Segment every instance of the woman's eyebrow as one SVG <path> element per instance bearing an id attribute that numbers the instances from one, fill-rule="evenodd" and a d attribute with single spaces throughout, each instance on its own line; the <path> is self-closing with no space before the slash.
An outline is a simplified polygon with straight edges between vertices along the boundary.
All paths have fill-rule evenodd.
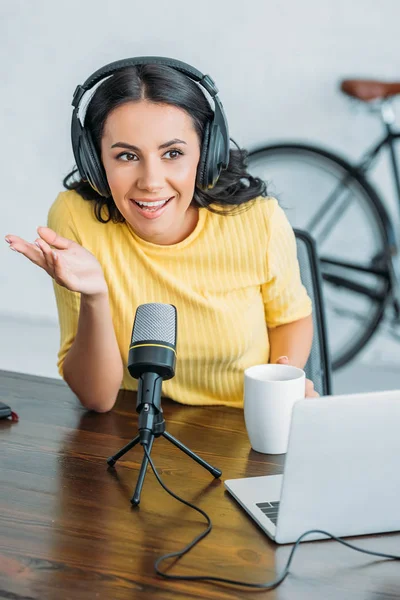
<path id="1" fill-rule="evenodd" d="M 112 148 L 119 147 L 127 149 L 134 151 L 140 151 L 140 148 L 134 145 L 123 142 L 117 142 L 110 147 Z M 185 144 L 186 146 L 186 142 L 177 138 L 173 139 L 160 145 L 158 149 L 163 149 L 176 144 Z"/>
<path id="2" fill-rule="evenodd" d="M 179 144 L 186 144 L 186 142 L 177 138 L 174 138 L 174 139 L 160 145 L 159 148 L 159 149 L 163 149 L 168 147 L 172 145 Z"/>

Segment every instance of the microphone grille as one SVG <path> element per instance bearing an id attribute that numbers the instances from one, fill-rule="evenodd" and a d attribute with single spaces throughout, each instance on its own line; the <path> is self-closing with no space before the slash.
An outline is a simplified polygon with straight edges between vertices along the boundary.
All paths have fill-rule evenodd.
<path id="1" fill-rule="evenodd" d="M 132 334 L 132 344 L 142 341 L 146 341 L 150 340 L 172 344 L 175 348 L 176 342 L 176 322 L 177 318 L 175 306 L 170 304 L 156 303 L 146 303 L 138 306 L 135 317 Z"/>

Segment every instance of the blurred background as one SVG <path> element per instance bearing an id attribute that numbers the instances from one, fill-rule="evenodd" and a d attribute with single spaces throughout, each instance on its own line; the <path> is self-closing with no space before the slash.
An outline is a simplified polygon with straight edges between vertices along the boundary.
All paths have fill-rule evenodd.
<path id="1" fill-rule="evenodd" d="M 170 3 L 154 0 L 125 2 L 101 0 L 71 0 L 67 3 L 14 0 L 0 6 L 0 34 L 2 94 L 1 99 L 2 143 L 0 148 L 2 172 L 1 216 L 2 234 L 13 233 L 34 241 L 37 226 L 46 223 L 48 209 L 62 187 L 62 179 L 73 166 L 70 138 L 71 99 L 75 87 L 94 71 L 108 62 L 136 55 L 161 55 L 180 59 L 211 75 L 216 81 L 229 122 L 231 136 L 242 146 L 250 149 L 277 141 L 294 140 L 322 145 L 350 160 L 357 160 L 381 132 L 379 120 L 340 93 L 339 82 L 344 76 L 400 81 L 400 3 L 396 0 L 309 0 L 281 2 L 277 0 L 204 0 L 200 3 L 180 0 Z M 45 273 L 8 248 L 4 241 L 0 246 L 0 369 L 57 377 L 58 322 L 51 280 Z M 353 362 L 334 374 L 334 392 L 400 387 L 399 346 L 382 326 L 372 340 Z M 399 219 L 386 155 L 382 155 L 374 169 L 373 181 L 385 199 L 386 207 L 394 219 Z"/>

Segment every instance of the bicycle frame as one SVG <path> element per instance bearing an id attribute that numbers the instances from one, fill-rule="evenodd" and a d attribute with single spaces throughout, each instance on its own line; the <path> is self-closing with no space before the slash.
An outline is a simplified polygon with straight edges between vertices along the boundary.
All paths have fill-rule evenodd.
<path id="1" fill-rule="evenodd" d="M 343 271 L 339 274 L 327 272 L 323 267 L 329 265 L 350 271 L 370 273 L 388 280 L 393 297 L 394 308 L 398 317 L 400 313 L 400 282 L 399 245 L 398 236 L 382 204 L 379 196 L 366 177 L 368 171 L 384 147 L 388 146 L 389 150 L 392 175 L 400 211 L 400 174 L 395 152 L 395 141 L 400 138 L 400 131 L 396 131 L 392 128 L 395 118 L 390 101 L 385 101 L 378 104 L 378 109 L 381 114 L 381 118 L 387 133 L 371 148 L 365 153 L 359 163 L 352 165 L 343 160 L 349 174 L 344 177 L 322 205 L 308 225 L 307 230 L 314 231 L 322 221 L 322 216 L 333 207 L 341 192 L 341 188 L 346 185 L 351 175 L 362 181 L 364 186 L 368 187 L 370 194 L 375 197 L 375 205 L 384 225 L 387 240 L 388 254 L 385 258 L 385 268 L 366 267 L 350 262 L 334 260 L 327 257 L 321 256 L 321 260 L 324 279 L 335 285 L 341 286 L 368 297 L 373 300 L 383 301 L 383 296 L 376 291 L 345 276 Z M 339 205 L 322 230 L 321 236 L 325 235 L 340 212 L 343 205 Z"/>
<path id="2" fill-rule="evenodd" d="M 400 131 L 393 130 L 392 125 L 395 119 L 394 113 L 391 105 L 387 101 L 381 104 L 381 118 L 387 133 L 376 145 L 366 152 L 360 164 L 356 167 L 363 176 L 369 169 L 371 165 L 385 146 L 389 147 L 390 162 L 392 170 L 392 174 L 399 207 L 400 209 L 400 174 L 395 152 L 395 140 L 400 139 Z"/>

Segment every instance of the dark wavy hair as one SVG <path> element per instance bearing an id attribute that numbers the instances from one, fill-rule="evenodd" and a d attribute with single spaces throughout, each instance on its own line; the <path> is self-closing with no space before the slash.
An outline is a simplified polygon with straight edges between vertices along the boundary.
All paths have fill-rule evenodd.
<path id="1" fill-rule="evenodd" d="M 153 64 L 129 67 L 115 73 L 100 83 L 89 102 L 85 116 L 85 127 L 90 130 L 98 155 L 101 156 L 101 141 L 107 117 L 111 111 L 125 103 L 146 100 L 155 103 L 171 105 L 181 108 L 190 115 L 201 144 L 206 123 L 212 118 L 213 114 L 209 102 L 199 86 L 187 76 L 168 66 Z M 251 176 L 247 171 L 246 166 L 247 151 L 239 149 L 230 149 L 229 165 L 222 173 L 213 189 L 205 191 L 195 187 L 192 203 L 200 207 L 204 207 L 211 211 L 226 214 L 236 214 L 238 207 L 245 208 L 245 204 L 259 196 L 267 196 L 266 185 L 261 179 Z M 63 180 L 64 187 L 69 190 L 75 190 L 83 199 L 94 202 L 94 209 L 96 217 L 99 221 L 105 223 L 111 220 L 115 222 L 123 222 L 124 218 L 119 211 L 112 197 L 105 198 L 97 193 L 88 182 L 81 179 L 76 166 Z"/>

